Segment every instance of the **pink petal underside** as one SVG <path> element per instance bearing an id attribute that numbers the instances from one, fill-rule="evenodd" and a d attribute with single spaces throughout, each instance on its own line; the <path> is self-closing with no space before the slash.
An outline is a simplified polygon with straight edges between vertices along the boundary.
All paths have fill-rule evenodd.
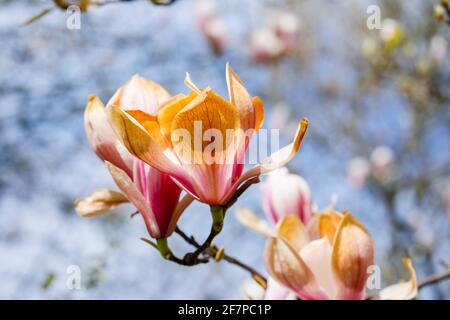
<path id="1" fill-rule="evenodd" d="M 169 175 L 162 173 L 155 169 L 150 167 L 147 176 L 147 199 L 149 200 L 151 208 L 154 214 L 162 236 L 168 236 L 169 226 L 174 216 L 181 192 L 181 190 Z"/>
<path id="2" fill-rule="evenodd" d="M 131 178 L 132 156 L 127 151 L 120 148 L 119 143 L 107 119 L 104 106 L 98 97 L 94 96 L 90 96 L 84 115 L 85 128 L 90 145 L 99 158 L 103 161 L 107 161 L 112 163 L 126 172 Z"/>
<path id="3" fill-rule="evenodd" d="M 157 221 L 149 205 L 147 200 L 129 177 L 124 171 L 110 163 L 106 161 L 106 165 L 118 187 L 119 187 L 122 192 L 135 207 L 139 211 L 143 218 L 149 233 L 153 238 L 159 238 L 161 234 L 157 224 Z"/>

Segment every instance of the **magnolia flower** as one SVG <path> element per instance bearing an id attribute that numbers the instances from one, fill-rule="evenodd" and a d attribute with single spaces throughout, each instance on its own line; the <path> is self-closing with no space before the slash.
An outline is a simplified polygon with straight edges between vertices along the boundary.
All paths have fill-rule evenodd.
<path id="1" fill-rule="evenodd" d="M 281 168 L 268 175 L 268 177 L 262 186 L 262 197 L 263 207 L 270 220 L 275 224 L 282 218 L 289 215 L 297 215 L 303 223 L 307 224 L 312 216 L 312 208 L 311 193 L 308 184 L 300 175 L 290 174 L 286 168 Z"/>
<path id="2" fill-rule="evenodd" d="M 84 217 L 96 216 L 110 210 L 119 204 L 124 203 L 126 199 L 134 205 L 143 217 L 148 231 L 153 238 L 161 238 L 169 236 L 175 228 L 178 219 L 186 207 L 192 202 L 193 198 L 187 194 L 179 203 L 181 190 L 169 176 L 149 166 L 144 162 L 131 155 L 120 143 L 107 119 L 104 106 L 98 97 L 90 96 L 85 113 L 85 125 L 89 143 L 99 158 L 105 162 L 114 180 L 124 195 L 108 190 L 94 192 L 92 196 L 84 200 L 80 200 L 75 203 L 77 212 Z M 129 80 L 123 87 L 119 88 L 107 105 L 121 109 L 126 107 L 131 114 L 156 114 L 161 103 L 171 97 L 167 91 L 157 84 L 136 75 Z"/>
<path id="3" fill-rule="evenodd" d="M 240 185 L 248 180 L 283 166 L 292 159 L 297 152 L 307 128 L 307 119 L 300 122 L 293 142 L 276 152 L 243 174 L 245 155 L 248 144 L 254 132 L 260 128 L 263 120 L 263 105 L 259 98 L 250 96 L 239 78 L 227 64 L 226 73 L 229 95 L 229 102 L 216 94 L 211 88 L 199 89 L 187 75 L 185 83 L 192 90 L 188 95 L 180 94 L 171 98 L 158 107 L 157 115 L 146 112 L 125 110 L 113 105 L 107 107 L 108 116 L 117 136 L 129 152 L 162 173 L 170 175 L 175 183 L 199 201 L 213 205 L 225 205 L 230 201 Z"/>
<path id="4" fill-rule="evenodd" d="M 277 226 L 277 235 L 268 238 L 265 250 L 265 256 L 266 266 L 271 276 L 281 284 L 296 294 L 299 298 L 309 300 L 334 299 L 366 299 L 365 290 L 366 282 L 370 274 L 367 269 L 374 264 L 374 250 L 373 241 L 365 227 L 350 214 L 343 214 L 333 211 L 320 215 L 318 223 L 318 239 L 312 239 L 305 226 L 296 215 L 292 215 L 280 220 Z M 384 288 L 379 294 L 380 299 L 412 299 L 417 294 L 417 285 L 416 276 L 410 260 L 405 258 L 404 262 L 410 274 L 410 281 Z"/>
<path id="5" fill-rule="evenodd" d="M 271 26 L 277 36 L 283 44 L 284 48 L 286 52 L 292 51 L 298 45 L 299 39 L 299 34 L 301 26 L 301 22 L 297 16 L 289 12 L 274 11 L 271 17 Z"/>

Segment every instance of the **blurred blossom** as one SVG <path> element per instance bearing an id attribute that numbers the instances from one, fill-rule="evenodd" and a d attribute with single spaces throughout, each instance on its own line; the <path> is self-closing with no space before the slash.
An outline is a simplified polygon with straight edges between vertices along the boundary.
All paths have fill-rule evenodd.
<path id="1" fill-rule="evenodd" d="M 216 13 L 216 8 L 215 4 L 216 3 L 211 0 L 199 0 L 201 1 L 197 1 L 196 8 L 195 8 L 197 19 L 200 29 L 203 29 L 207 21 L 215 17 Z"/>
<path id="2" fill-rule="evenodd" d="M 368 37 L 368 36 L 364 38 L 362 44 L 361 49 L 363 56 L 367 58 L 371 58 L 375 56 L 377 54 L 378 46 L 376 41 L 372 37 Z"/>
<path id="3" fill-rule="evenodd" d="M 262 125 L 264 114 L 264 107 L 259 97 L 252 97 L 246 89 L 242 81 L 227 63 L 226 70 L 226 79 L 229 96 L 228 101 L 221 97 L 210 88 L 200 89 L 192 81 L 188 74 L 185 79 L 185 84 L 192 90 L 188 95 L 180 94 L 165 102 L 155 115 L 142 112 L 125 111 L 114 106 L 108 107 L 109 120 L 115 131 L 116 135 L 128 150 L 132 154 L 162 173 L 170 175 L 172 179 L 190 195 L 202 202 L 213 205 L 226 205 L 233 197 L 240 186 L 247 181 L 286 165 L 297 153 L 308 126 L 308 119 L 299 122 L 298 130 L 292 143 L 277 151 L 244 173 L 245 156 L 251 139 Z M 201 140 L 199 149 L 196 144 L 212 129 L 226 139 L 230 133 L 234 136 L 231 144 L 222 139 L 221 145 L 213 147 Z"/>
<path id="4" fill-rule="evenodd" d="M 281 219 L 289 215 L 297 215 L 303 223 L 307 224 L 312 216 L 312 202 L 310 189 L 306 181 L 298 175 L 289 173 L 286 168 L 282 168 L 269 174 L 266 180 L 262 185 L 262 201 L 264 210 L 271 221 L 275 224 Z"/>
<path id="5" fill-rule="evenodd" d="M 282 102 L 278 102 L 273 107 L 269 117 L 268 122 L 270 128 L 279 129 L 281 134 L 285 136 L 291 137 L 295 133 L 297 124 L 292 120 L 291 113 L 289 106 Z"/>
<path id="6" fill-rule="evenodd" d="M 442 196 L 442 200 L 447 211 L 450 216 L 450 179 L 448 179 L 443 188 L 441 196 Z"/>
<path id="7" fill-rule="evenodd" d="M 224 52 L 229 46 L 228 27 L 224 21 L 218 18 L 214 18 L 209 20 L 206 24 L 203 33 L 207 39 L 212 49 L 215 54 L 220 54 Z"/>
<path id="8" fill-rule="evenodd" d="M 402 41 L 403 37 L 403 29 L 402 27 L 396 20 L 392 19 L 384 19 L 382 22 L 382 27 L 380 31 L 380 35 L 381 39 L 385 44 L 387 47 L 392 49 L 398 46 L 398 44 Z"/>
<path id="9" fill-rule="evenodd" d="M 347 176 L 349 183 L 355 187 L 361 187 L 365 185 L 370 175 L 370 165 L 369 161 L 365 158 L 361 157 L 356 157 L 351 160 L 347 170 Z"/>
<path id="10" fill-rule="evenodd" d="M 282 56 L 285 48 L 283 43 L 272 28 L 265 28 L 260 29 L 256 30 L 251 36 L 249 46 L 250 54 L 254 61 L 260 63 L 267 63 L 272 61 Z"/>
<path id="11" fill-rule="evenodd" d="M 392 169 L 394 158 L 394 153 L 389 147 L 385 146 L 377 146 L 372 152 L 370 157 L 373 173 L 375 177 L 383 179 L 387 178 L 390 174 Z"/>
<path id="12" fill-rule="evenodd" d="M 435 35 L 431 40 L 430 44 L 429 53 L 430 58 L 436 63 L 438 64 L 442 63 L 445 59 L 447 55 L 448 48 L 448 44 L 447 40 L 443 37 L 439 35 Z"/>
<path id="13" fill-rule="evenodd" d="M 299 41 L 299 35 L 301 24 L 299 18 L 295 15 L 289 12 L 276 11 L 271 14 L 270 20 L 270 24 L 274 31 L 277 36 L 282 43 L 285 51 L 290 51 L 294 50 L 297 46 Z"/>
<path id="14" fill-rule="evenodd" d="M 344 214 L 334 211 L 330 211 L 322 214 L 318 217 L 318 239 L 311 237 L 306 228 L 298 217 L 292 215 L 284 218 L 277 224 L 277 236 L 268 238 L 265 249 L 265 261 L 269 274 L 282 285 L 295 293 L 300 299 L 313 300 L 335 299 L 340 300 L 359 300 L 366 299 L 366 283 L 371 273 L 367 271 L 374 265 L 374 244 L 372 238 L 365 227 L 354 217 L 348 213 Z M 417 293 L 417 284 L 416 275 L 410 259 L 405 258 L 404 263 L 410 275 L 409 281 L 396 284 L 385 288 L 379 292 L 380 299 L 413 299 Z"/>
<path id="15" fill-rule="evenodd" d="M 229 37 L 229 30 L 228 26 L 223 19 L 217 17 L 215 5 L 212 1 L 208 0 L 198 1 L 196 9 L 197 23 L 200 31 L 205 37 L 214 53 L 215 54 L 221 54 L 228 48 L 230 40 Z"/>

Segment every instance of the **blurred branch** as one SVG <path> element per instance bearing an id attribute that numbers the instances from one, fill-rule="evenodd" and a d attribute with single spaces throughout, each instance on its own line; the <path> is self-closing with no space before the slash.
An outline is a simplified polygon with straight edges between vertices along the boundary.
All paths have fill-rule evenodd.
<path id="1" fill-rule="evenodd" d="M 420 289 L 424 288 L 424 287 L 438 283 L 445 280 L 450 279 L 450 268 L 446 270 L 446 271 L 439 274 L 432 275 L 426 278 L 419 282 L 418 287 Z"/>
<path id="2" fill-rule="evenodd" d="M 79 7 L 81 12 L 87 12 L 90 7 L 98 7 L 110 4 L 114 4 L 124 2 L 129 2 L 144 1 L 142 0 L 79 0 L 75 1 L 67 0 L 52 0 L 55 5 L 54 7 L 50 7 L 43 10 L 30 18 L 23 23 L 24 26 L 29 25 L 39 20 L 44 17 L 49 13 L 55 8 L 59 8 L 62 10 L 67 10 L 73 6 Z M 167 6 L 173 4 L 178 0 L 144 0 L 150 2 L 154 5 L 159 6 Z"/>

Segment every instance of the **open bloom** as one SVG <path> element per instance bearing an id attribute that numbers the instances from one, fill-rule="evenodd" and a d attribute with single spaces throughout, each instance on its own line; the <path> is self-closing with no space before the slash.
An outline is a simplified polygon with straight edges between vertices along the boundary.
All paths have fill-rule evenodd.
<path id="1" fill-rule="evenodd" d="M 156 114 L 140 111 L 131 111 L 112 105 L 108 106 L 108 116 L 117 136 L 129 152 L 159 171 L 171 176 L 174 181 L 188 193 L 199 201 L 213 205 L 225 205 L 231 200 L 238 187 L 247 180 L 278 168 L 291 160 L 298 150 L 307 127 L 307 119 L 300 122 L 293 142 L 275 153 L 243 174 L 246 150 L 253 133 L 261 127 L 263 119 L 263 106 L 259 98 L 250 96 L 239 77 L 227 66 L 226 73 L 229 95 L 228 101 L 218 95 L 210 88 L 198 89 L 187 76 L 186 83 L 192 91 L 188 95 L 180 94 L 171 98 L 160 105 Z M 205 140 L 214 142 L 207 144 Z"/>
<path id="2" fill-rule="evenodd" d="M 262 186 L 262 197 L 263 207 L 267 215 L 274 224 L 275 224 L 282 218 L 289 215 L 297 215 L 303 223 L 307 224 L 312 216 L 312 208 L 311 193 L 307 182 L 299 175 L 289 173 L 286 168 L 282 168 L 270 173 Z"/>
<path id="3" fill-rule="evenodd" d="M 268 238 L 265 250 L 266 266 L 271 276 L 302 299 L 312 300 L 325 299 L 366 299 L 365 293 L 366 283 L 370 273 L 368 268 L 374 264 L 374 253 L 373 240 L 363 225 L 350 214 L 343 214 L 336 212 L 329 212 L 319 217 L 318 228 L 319 239 L 311 239 L 305 227 L 298 217 L 293 215 L 286 217 L 277 224 L 277 236 Z M 411 299 L 417 294 L 417 285 L 415 273 L 410 260 L 405 258 L 404 263 L 410 273 L 411 279 L 407 282 L 394 285 L 384 289 L 379 293 L 380 299 Z"/>
<path id="4" fill-rule="evenodd" d="M 79 214 L 86 217 L 99 215 L 124 202 L 125 198 L 134 205 L 143 217 L 148 231 L 152 237 L 157 238 L 167 237 L 172 233 L 181 214 L 194 198 L 187 196 L 179 201 L 181 190 L 171 178 L 170 176 L 158 171 L 132 155 L 122 146 L 116 137 L 111 126 L 108 121 L 104 106 L 98 97 L 90 96 L 85 113 L 85 125 L 88 138 L 91 146 L 100 159 L 104 161 L 113 178 L 123 195 L 109 190 L 97 191 L 91 197 L 76 202 L 76 209 Z M 143 113 L 156 115 L 159 105 L 170 97 L 167 91 L 157 84 L 136 75 L 129 80 L 123 87 L 119 88 L 107 104 L 121 109 L 126 107 L 130 113 L 137 114 Z"/>

